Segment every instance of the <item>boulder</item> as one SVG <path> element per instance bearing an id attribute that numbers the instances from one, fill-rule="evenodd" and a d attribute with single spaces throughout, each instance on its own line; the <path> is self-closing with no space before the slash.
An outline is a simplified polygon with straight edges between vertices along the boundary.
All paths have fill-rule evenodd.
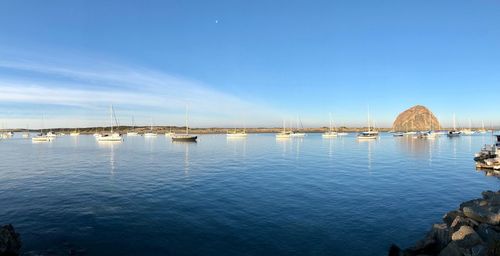
<path id="1" fill-rule="evenodd" d="M 463 225 L 460 228 L 457 232 L 453 233 L 452 238 L 453 242 L 455 242 L 458 247 L 463 248 L 470 248 L 474 246 L 482 243 L 480 236 L 476 233 L 472 227 Z"/>
<path id="2" fill-rule="evenodd" d="M 457 216 L 461 216 L 464 217 L 463 213 L 460 211 L 455 210 L 447 213 L 443 216 L 443 222 L 448 225 L 446 226 L 451 226 L 452 222 L 454 221 Z"/>
<path id="3" fill-rule="evenodd" d="M 482 223 L 486 223 L 492 225 L 499 225 L 500 223 L 500 214 L 498 213 L 494 213 L 490 212 L 487 208 L 478 206 L 467 206 L 463 208 L 463 211 L 464 215 L 472 219 Z"/>
<path id="4" fill-rule="evenodd" d="M 434 129 L 432 130 L 441 129 L 440 123 L 437 119 L 428 108 L 420 105 L 415 106 L 410 108 L 399 114 L 392 126 L 392 130 L 397 131 L 420 131 Z"/>
<path id="5" fill-rule="evenodd" d="M 457 216 L 450 226 L 450 230 L 452 234 L 453 233 L 459 230 L 461 226 L 465 226 L 463 225 L 469 226 L 474 228 L 480 225 L 479 224 L 477 221 L 476 221 L 472 219 L 463 217 L 461 216 Z"/>
<path id="6" fill-rule="evenodd" d="M 21 243 L 20 236 L 19 234 L 15 232 L 14 228 L 11 224 L 3 226 L 0 230 L 0 255 L 3 256 L 10 256 L 19 255 L 19 252 L 21 247 Z"/>
<path id="7" fill-rule="evenodd" d="M 454 242 L 450 242 L 439 254 L 439 256 L 464 256 L 463 249 L 459 248 L 457 244 Z"/>

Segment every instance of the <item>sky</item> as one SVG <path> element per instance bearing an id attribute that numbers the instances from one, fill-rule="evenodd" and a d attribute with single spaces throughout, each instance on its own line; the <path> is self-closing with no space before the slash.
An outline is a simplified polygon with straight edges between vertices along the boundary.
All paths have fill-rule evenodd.
<path id="1" fill-rule="evenodd" d="M 478 127 L 483 119 L 486 125 L 500 125 L 500 116 L 496 106 L 500 81 L 500 2 L 495 0 L 414 1 L 348 0 L 344 1 L 244 0 L 212 1 L 133 1 L 119 0 L 30 1 L 0 0 L 0 120 L 2 127 L 74 127 L 108 125 L 109 109 L 112 104 L 120 124 L 155 125 L 183 125 L 188 105 L 190 127 L 278 127 L 285 119 L 288 126 L 294 125 L 299 118 L 305 127 L 327 126 L 330 112 L 336 125 L 361 126 L 366 124 L 368 108 L 376 127 L 390 127 L 397 114 L 418 103 L 429 107 L 445 126 L 451 126 L 452 115 L 456 113 L 458 125 L 468 125 L 469 119 Z"/>

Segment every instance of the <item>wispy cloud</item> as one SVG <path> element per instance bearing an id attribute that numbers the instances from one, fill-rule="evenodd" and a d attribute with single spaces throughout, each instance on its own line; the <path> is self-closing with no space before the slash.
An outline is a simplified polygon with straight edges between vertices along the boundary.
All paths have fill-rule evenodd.
<path id="1" fill-rule="evenodd" d="M 193 122 L 201 126 L 231 125 L 245 122 L 249 125 L 263 125 L 269 121 L 279 119 L 280 113 L 260 102 L 256 102 L 219 91 L 201 82 L 172 75 L 161 71 L 138 67 L 121 66 L 116 64 L 86 63 L 88 67 L 82 68 L 82 64 L 71 66 L 72 63 L 56 64 L 23 59 L 15 60 L 0 60 L 0 100 L 4 103 L 15 103 L 60 106 L 69 106 L 77 108 L 90 110 L 103 109 L 112 104 L 127 111 L 127 115 L 134 114 L 161 119 L 169 112 L 173 120 L 182 116 L 185 104 L 189 104 Z"/>

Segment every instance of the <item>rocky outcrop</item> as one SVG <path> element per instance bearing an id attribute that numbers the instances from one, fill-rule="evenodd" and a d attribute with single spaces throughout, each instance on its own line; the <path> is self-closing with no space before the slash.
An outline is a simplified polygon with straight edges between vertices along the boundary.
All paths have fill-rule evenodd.
<path id="1" fill-rule="evenodd" d="M 403 250 L 393 244 L 389 251 L 389 256 L 401 256 L 434 255 L 445 256 L 452 255 L 463 256 L 467 255 L 488 256 L 500 256 L 500 192 L 486 191 L 482 193 L 483 198 L 468 201 L 461 204 L 459 209 L 448 212 L 444 215 L 442 224 L 434 224 L 432 228 L 428 233 L 425 238 L 416 243 L 414 246 Z"/>
<path id="2" fill-rule="evenodd" d="M 433 130 L 437 130 L 441 129 L 438 119 L 434 116 L 430 110 L 423 106 L 417 105 L 399 114 L 393 124 L 392 129 L 394 131 L 398 131 L 402 132 L 409 131 L 416 131 Z"/>
<path id="3" fill-rule="evenodd" d="M 21 245 L 20 234 L 16 233 L 12 225 L 9 225 L 11 224 L 3 226 L 0 230 L 0 256 L 12 256 L 19 255 L 20 247 L 21 249 Z"/>

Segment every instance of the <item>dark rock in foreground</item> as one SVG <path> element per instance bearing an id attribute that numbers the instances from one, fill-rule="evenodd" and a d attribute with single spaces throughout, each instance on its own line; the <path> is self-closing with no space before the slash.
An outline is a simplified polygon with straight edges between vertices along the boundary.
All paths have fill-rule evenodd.
<path id="1" fill-rule="evenodd" d="M 500 192 L 486 191 L 482 193 L 483 198 L 468 201 L 461 204 L 459 209 L 448 212 L 444 215 L 442 224 L 434 224 L 432 228 L 424 238 L 411 247 L 403 250 L 393 244 L 389 251 L 389 256 L 407 256 L 428 255 L 451 256 L 500 256 Z"/>
<path id="2" fill-rule="evenodd" d="M 3 226 L 0 230 L 0 256 L 12 256 L 19 255 L 20 247 L 21 249 L 21 245 L 20 234 L 16 233 L 12 225 L 9 225 L 11 224 Z"/>

